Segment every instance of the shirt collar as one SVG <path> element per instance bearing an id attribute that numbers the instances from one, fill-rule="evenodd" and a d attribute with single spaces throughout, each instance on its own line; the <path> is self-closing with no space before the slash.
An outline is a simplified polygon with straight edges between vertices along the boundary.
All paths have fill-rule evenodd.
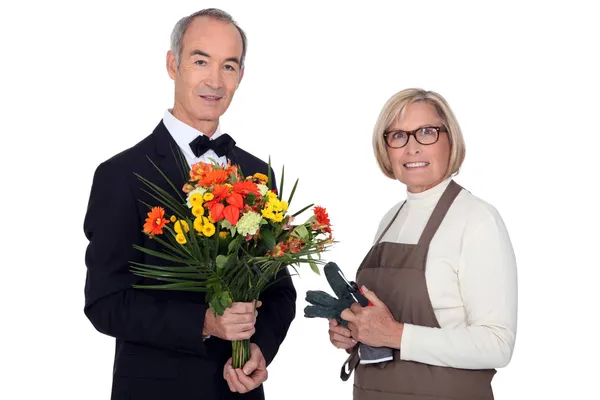
<path id="1" fill-rule="evenodd" d="M 173 116 L 172 109 L 167 109 L 164 114 L 163 119 L 163 123 L 177 144 L 187 156 L 194 158 L 195 156 L 189 145 L 195 138 L 201 135 L 205 135 L 204 133 L 192 127 Z M 222 135 L 220 121 L 216 130 L 210 139 L 213 140 Z"/>

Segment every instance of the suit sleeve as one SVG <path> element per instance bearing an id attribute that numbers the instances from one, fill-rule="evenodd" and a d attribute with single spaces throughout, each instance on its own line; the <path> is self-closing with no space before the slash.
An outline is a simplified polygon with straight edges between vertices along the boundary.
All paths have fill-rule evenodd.
<path id="1" fill-rule="evenodd" d="M 138 207 L 131 184 L 133 176 L 128 168 L 121 168 L 113 162 L 107 161 L 99 166 L 95 172 L 89 201 L 84 223 L 84 231 L 89 242 L 85 257 L 87 272 L 85 288 L 85 314 L 97 330 L 107 335 L 127 341 L 183 352 L 206 356 L 202 335 L 206 306 L 162 298 L 159 293 L 131 288 L 139 279 L 130 272 L 130 261 L 142 261 L 143 254 L 133 248 L 133 244 L 143 245 L 142 221 L 138 213 Z"/>
<path id="2" fill-rule="evenodd" d="M 265 290 L 260 297 L 262 305 L 258 310 L 258 315 L 256 325 L 256 332 L 251 341 L 257 344 L 261 350 L 266 360 L 267 366 L 272 362 L 287 334 L 289 328 L 296 314 L 296 299 L 297 295 L 289 271 L 285 268 L 279 272 L 275 278 L 276 282 Z M 277 191 L 275 175 L 271 169 L 271 176 L 274 182 L 273 187 Z"/>

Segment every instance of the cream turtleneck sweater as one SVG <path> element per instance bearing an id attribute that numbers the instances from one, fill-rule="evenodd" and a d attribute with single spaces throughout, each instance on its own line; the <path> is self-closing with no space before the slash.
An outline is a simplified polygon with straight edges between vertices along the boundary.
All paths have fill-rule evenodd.
<path id="1" fill-rule="evenodd" d="M 426 264 L 426 280 L 432 305 L 441 329 L 405 324 L 400 347 L 401 359 L 434 365 L 467 369 L 483 369 L 504 367 L 510 361 L 514 347 L 517 323 L 517 277 L 515 256 L 505 225 L 496 209 L 463 189 L 454 201 L 431 243 Z M 416 244 L 434 208 L 451 180 L 447 180 L 422 193 L 407 193 L 407 202 L 395 221 L 381 241 Z M 375 240 L 379 237 L 402 203 L 401 201 L 385 215 L 380 224 Z"/>

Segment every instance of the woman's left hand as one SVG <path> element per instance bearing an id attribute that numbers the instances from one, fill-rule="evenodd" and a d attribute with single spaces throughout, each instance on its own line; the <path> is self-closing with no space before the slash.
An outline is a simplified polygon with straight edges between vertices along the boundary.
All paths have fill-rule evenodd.
<path id="1" fill-rule="evenodd" d="M 372 304 L 372 306 L 362 307 L 359 303 L 354 303 L 350 308 L 346 308 L 341 314 L 342 318 L 349 322 L 348 326 L 354 339 L 365 344 L 376 347 L 387 347 L 399 349 L 403 330 L 403 324 L 396 321 L 386 305 L 371 291 L 363 286 L 364 295 Z"/>

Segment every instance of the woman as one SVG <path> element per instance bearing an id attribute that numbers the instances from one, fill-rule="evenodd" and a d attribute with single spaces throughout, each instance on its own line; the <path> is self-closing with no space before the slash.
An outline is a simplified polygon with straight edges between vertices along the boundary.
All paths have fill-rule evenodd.
<path id="1" fill-rule="evenodd" d="M 357 282 L 373 305 L 364 308 L 356 303 L 341 314 L 349 323 L 349 329 L 343 329 L 334 319 L 330 323 L 330 340 L 335 346 L 353 352 L 349 359 L 350 371 L 355 368 L 354 399 L 493 399 L 491 384 L 496 368 L 507 366 L 511 358 L 515 341 L 517 314 L 517 281 L 515 257 L 505 225 L 495 208 L 460 187 L 451 177 L 457 174 L 465 156 L 465 146 L 458 122 L 444 98 L 433 92 L 408 88 L 396 94 L 385 105 L 374 128 L 373 145 L 380 168 L 386 176 L 401 181 L 407 188 L 407 199 L 394 206 L 382 219 L 373 246 L 358 269 Z M 357 342 L 376 347 L 394 348 L 394 361 L 378 363 L 359 362 L 360 354 Z"/>

